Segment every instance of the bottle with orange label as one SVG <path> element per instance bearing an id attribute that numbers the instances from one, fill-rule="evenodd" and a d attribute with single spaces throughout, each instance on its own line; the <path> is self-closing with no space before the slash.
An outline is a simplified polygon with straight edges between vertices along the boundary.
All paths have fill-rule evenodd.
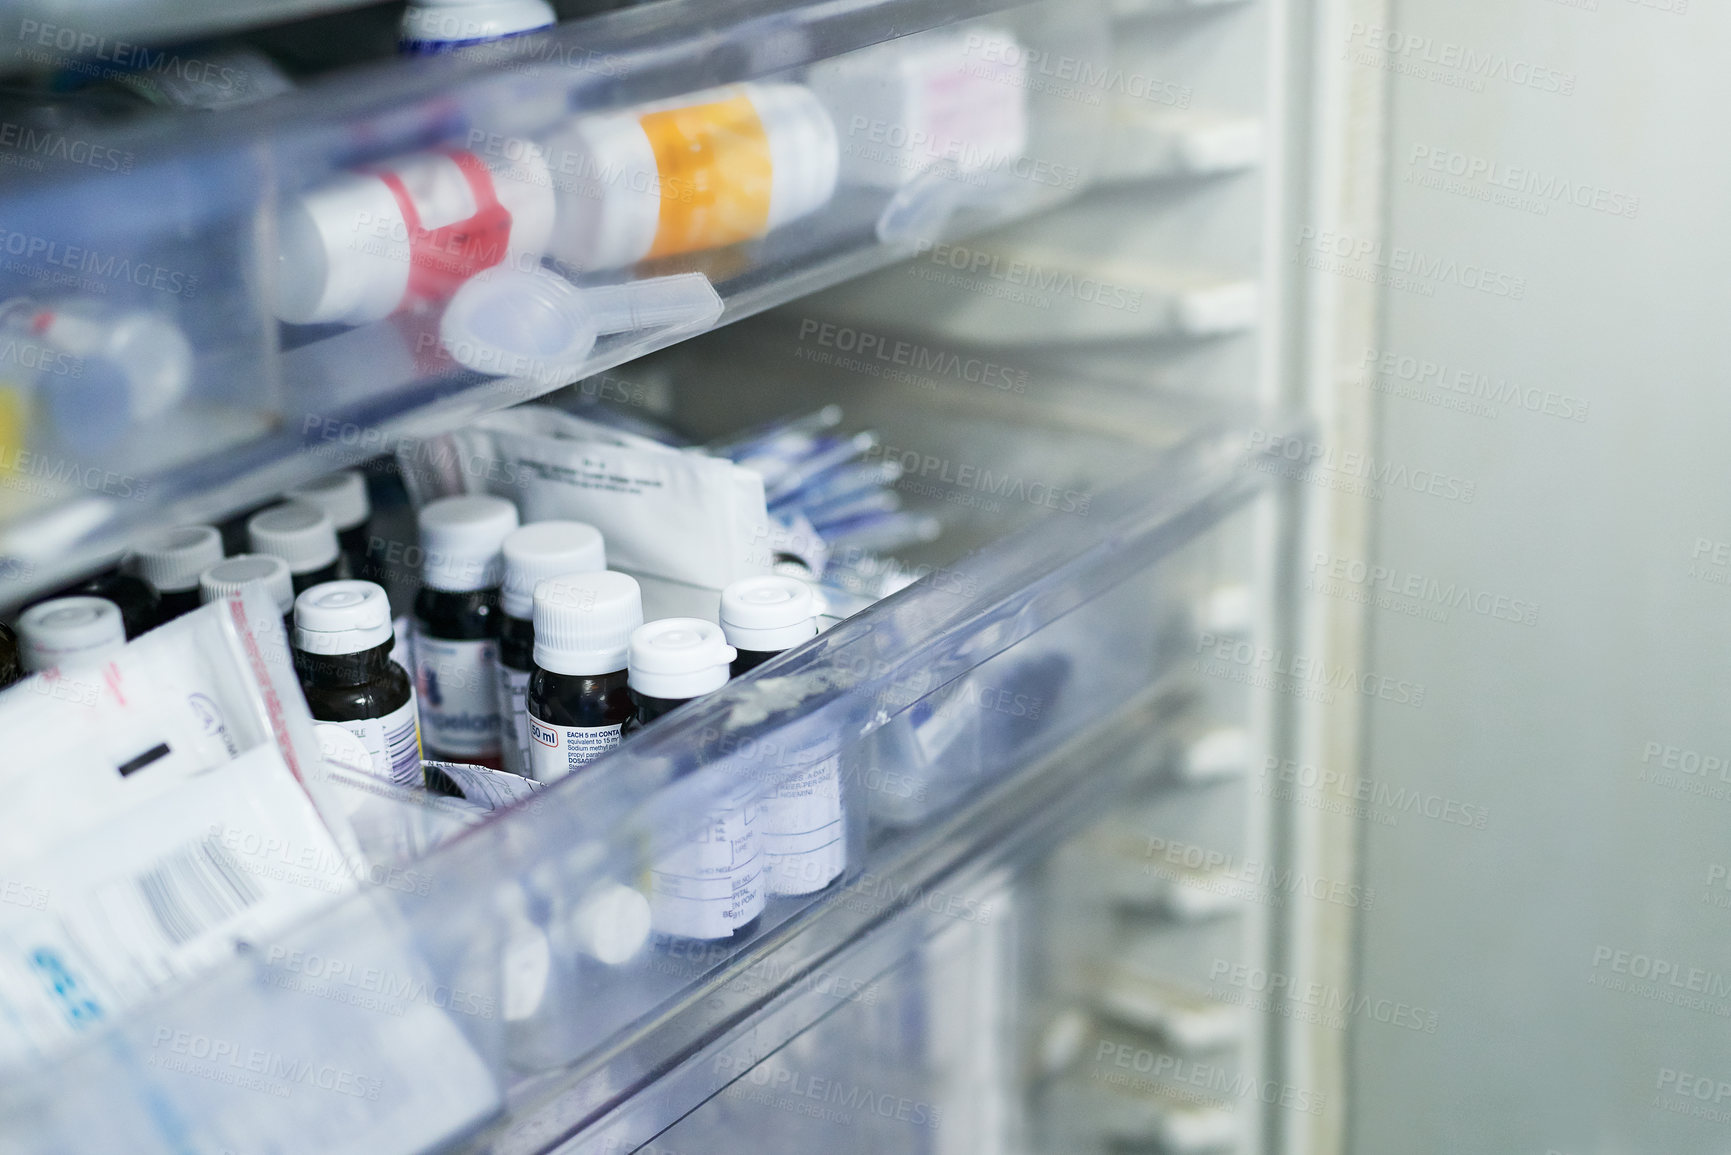
<path id="1" fill-rule="evenodd" d="M 580 271 L 618 268 L 645 259 L 705 250 L 754 239 L 825 206 L 835 191 L 839 159 L 836 126 L 811 89 L 789 83 L 746 83 L 616 112 L 581 117 L 544 141 L 543 158 L 557 198 L 557 218 L 550 246 L 552 256 Z"/>

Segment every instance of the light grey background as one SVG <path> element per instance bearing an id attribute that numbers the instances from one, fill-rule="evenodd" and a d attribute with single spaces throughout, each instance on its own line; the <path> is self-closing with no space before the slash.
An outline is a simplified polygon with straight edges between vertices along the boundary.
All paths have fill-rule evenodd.
<path id="1" fill-rule="evenodd" d="M 1640 779 L 1647 742 L 1731 756 L 1731 588 L 1690 573 L 1696 540 L 1731 541 L 1731 146 L 1731 10 L 1717 2 L 1598 0 L 1591 9 L 1547 0 L 1397 0 L 1391 26 L 1432 39 L 1432 59 L 1452 45 L 1574 76 L 1572 95 L 1488 78 L 1479 92 L 1408 71 L 1391 76 L 1389 244 L 1525 278 L 1519 302 L 1439 283 L 1432 298 L 1398 287 L 1385 291 L 1384 347 L 1591 403 L 1581 423 L 1498 404 L 1494 420 L 1384 393 L 1378 397 L 1383 455 L 1399 467 L 1437 469 L 1476 484 L 1470 505 L 1392 488 L 1374 510 L 1376 560 L 1406 573 L 1538 604 L 1537 625 L 1510 624 L 1458 607 L 1441 623 L 1373 608 L 1367 667 L 1425 682 L 1429 697 L 1419 711 L 1373 702 L 1367 709 L 1365 774 L 1488 810 L 1484 831 L 1415 816 L 1364 827 L 1363 872 L 1380 897 L 1360 925 L 1358 992 L 1436 1011 L 1434 1035 L 1355 1020 L 1350 1084 L 1353 1152 L 1705 1152 L 1731 1149 L 1731 1093 L 1701 1101 L 1660 1087 L 1665 1069 L 1730 1082 L 1731 1010 L 1731 911 L 1705 902 L 1711 866 L 1731 864 L 1731 783 L 1709 774 L 1679 777 L 1728 792 L 1711 797 Z M 1419 145 L 1458 151 L 1640 199 L 1633 220 L 1554 200 L 1545 216 L 1408 182 L 1409 157 Z M 1594 984 L 1615 974 L 1601 947 L 1711 972 L 1725 985 L 1703 1010 Z M 1726 1112 L 1716 1120 L 1672 1112 L 1692 1103 Z"/>

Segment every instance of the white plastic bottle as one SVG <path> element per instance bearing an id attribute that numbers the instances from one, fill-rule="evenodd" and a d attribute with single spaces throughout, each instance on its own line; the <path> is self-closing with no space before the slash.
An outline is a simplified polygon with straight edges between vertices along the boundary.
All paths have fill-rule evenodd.
<path id="1" fill-rule="evenodd" d="M 388 161 L 367 171 L 345 174 L 289 199 L 277 220 L 278 262 L 275 309 L 280 320 L 300 324 L 338 322 L 364 325 L 400 311 L 446 300 L 464 281 L 489 268 L 534 269 L 545 251 L 554 223 L 554 193 L 541 150 L 520 141 L 481 154 L 458 149 L 420 152 Z"/>
<path id="2" fill-rule="evenodd" d="M 21 662 L 26 671 L 34 672 L 52 669 L 68 669 L 98 665 L 121 650 L 126 642 L 123 622 L 119 608 L 103 598 L 72 597 L 43 602 L 24 611 L 18 622 Z"/>
<path id="3" fill-rule="evenodd" d="M 941 29 L 888 42 L 815 64 L 806 81 L 832 114 L 840 137 L 840 169 L 843 182 L 896 189 L 940 165 L 957 180 L 965 181 L 968 174 L 1009 166 L 1025 152 L 1028 136 L 1026 51 L 1008 31 L 976 27 L 968 29 Z"/>
<path id="4" fill-rule="evenodd" d="M 775 775 L 775 784 L 762 800 L 760 821 L 765 858 L 766 888 L 771 895 L 803 895 L 822 890 L 841 875 L 846 865 L 846 841 L 839 736 L 830 735 L 812 746 L 796 750 L 768 750 L 775 763 L 763 769 Z M 771 575 L 735 581 L 723 591 L 720 610 L 721 626 L 729 643 L 739 651 L 731 669 L 736 677 L 817 635 L 818 600 L 810 586 L 794 577 Z"/>
<path id="5" fill-rule="evenodd" d="M 598 572 L 606 569 L 605 548 L 600 531 L 585 523 L 551 520 L 524 526 L 512 532 L 502 544 L 505 572 L 501 601 L 503 612 L 498 669 L 498 700 L 502 719 L 501 734 L 504 769 L 532 778 L 527 710 L 528 685 L 534 670 L 534 589 L 540 581 L 567 575 Z"/>
<path id="6" fill-rule="evenodd" d="M 614 269 L 645 259 L 705 250 L 754 239 L 823 207 L 832 198 L 837 178 L 838 150 L 835 126 L 820 100 L 803 84 L 747 83 L 611 113 L 582 116 L 544 142 L 544 161 L 558 194 L 557 222 L 550 248 L 552 256 L 578 270 Z"/>
<path id="7" fill-rule="evenodd" d="M 495 41 L 553 26 L 557 20 L 555 10 L 544 0 L 417 0 L 406 8 L 401 25 L 399 51 L 406 55 L 436 55 Z"/>
<path id="8" fill-rule="evenodd" d="M 502 768 L 500 712 L 496 689 L 501 609 L 502 543 L 518 525 L 518 511 L 510 501 L 490 495 L 446 497 L 426 504 L 417 516 L 423 553 L 422 584 L 414 606 L 414 642 L 415 680 L 427 750 L 434 759 Z"/>
<path id="9" fill-rule="evenodd" d="M 665 936 L 717 941 L 750 932 L 765 904 L 759 806 L 753 797 L 755 783 L 747 782 L 708 813 L 688 816 L 687 825 L 698 825 L 695 836 L 653 864 L 650 906 L 654 929 Z M 637 707 L 636 726 L 650 725 L 661 716 L 726 684 L 736 654 L 714 623 L 694 618 L 668 618 L 646 624 L 632 634 L 629 662 L 629 686 Z"/>

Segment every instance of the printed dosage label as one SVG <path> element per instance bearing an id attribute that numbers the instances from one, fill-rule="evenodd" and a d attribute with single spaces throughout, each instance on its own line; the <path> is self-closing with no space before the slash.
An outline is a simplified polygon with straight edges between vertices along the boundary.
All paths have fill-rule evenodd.
<path id="1" fill-rule="evenodd" d="M 787 777 L 761 804 L 761 834 L 765 863 L 765 880 L 768 893 L 778 895 L 803 895 L 825 888 L 845 867 L 845 841 L 839 753 Z"/>
<path id="2" fill-rule="evenodd" d="M 768 227 L 773 168 L 767 132 L 750 99 L 742 95 L 710 103 L 646 113 L 639 120 L 656 160 L 661 199 L 657 232 L 648 256 L 652 258 L 723 246 L 763 235 Z"/>
<path id="3" fill-rule="evenodd" d="M 413 691 L 405 705 L 382 718 L 345 721 L 333 723 L 358 738 L 367 750 L 374 773 L 401 786 L 416 787 L 423 785 L 417 703 Z"/>
<path id="4" fill-rule="evenodd" d="M 661 934 L 698 939 L 723 939 L 762 913 L 765 897 L 762 881 L 762 862 L 758 807 L 750 802 L 724 808 L 711 815 L 697 837 L 653 865 L 651 903 L 652 925 Z"/>
<path id="5" fill-rule="evenodd" d="M 501 718 L 501 742 L 504 767 L 509 772 L 527 777 L 531 776 L 531 741 L 527 708 L 527 695 L 531 672 L 515 670 L 501 663 L 497 668 L 497 695 Z"/>
<path id="6" fill-rule="evenodd" d="M 530 777 L 543 783 L 554 781 L 597 759 L 620 744 L 622 728 L 620 724 L 598 727 L 564 727 L 550 724 L 526 713 L 530 738 Z"/>
<path id="7" fill-rule="evenodd" d="M 442 754 L 457 756 L 455 760 L 497 756 L 500 748 L 500 715 L 496 689 L 497 643 L 492 640 L 447 640 L 420 634 L 415 638 L 416 689 L 427 747 Z"/>

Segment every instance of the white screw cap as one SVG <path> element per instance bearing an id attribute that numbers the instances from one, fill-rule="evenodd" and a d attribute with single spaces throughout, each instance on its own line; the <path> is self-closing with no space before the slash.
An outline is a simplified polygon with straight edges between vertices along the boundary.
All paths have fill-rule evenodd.
<path id="1" fill-rule="evenodd" d="M 357 653 L 391 643 L 394 638 L 391 612 L 385 591 L 375 583 L 353 580 L 343 580 L 318 584 L 302 592 L 294 602 L 294 643 L 296 648 L 308 654 L 333 655 Z"/>
<path id="2" fill-rule="evenodd" d="M 780 575 L 768 575 L 737 580 L 723 591 L 720 604 L 721 625 L 727 641 L 739 649 L 756 652 L 778 652 L 795 647 L 818 634 L 816 618 L 819 608 L 816 596 L 808 584 L 796 578 Z"/>
<path id="3" fill-rule="evenodd" d="M 602 534 L 593 526 L 581 522 L 552 520 L 535 523 L 516 529 L 505 538 L 502 548 L 504 563 L 502 603 L 505 614 L 516 619 L 529 619 L 532 615 L 534 588 L 542 580 L 573 574 L 597 572 L 607 569 Z"/>
<path id="4" fill-rule="evenodd" d="M 320 507 L 296 501 L 282 504 L 254 515 L 247 524 L 251 552 L 275 556 L 284 560 L 293 574 L 309 573 L 328 566 L 337 560 L 339 549 L 335 527 L 330 517 Z"/>
<path id="5" fill-rule="evenodd" d="M 262 583 L 282 614 L 286 616 L 291 612 L 295 598 L 290 570 L 282 558 L 265 554 L 242 554 L 222 561 L 208 568 L 199 578 L 201 602 L 206 604 L 223 598 L 254 582 Z"/>
<path id="6" fill-rule="evenodd" d="M 634 631 L 630 638 L 628 683 L 632 689 L 647 696 L 667 700 L 686 700 L 720 689 L 729 679 L 729 668 L 738 651 L 727 643 L 719 626 L 699 618 L 667 618 L 645 624 Z"/>
<path id="7" fill-rule="evenodd" d="M 371 515 L 371 506 L 364 475 L 359 470 L 345 470 L 288 491 L 286 498 L 319 507 L 326 512 L 339 533 L 363 524 Z"/>
<path id="8" fill-rule="evenodd" d="M 210 525 L 192 525 L 172 528 L 148 535 L 133 550 L 130 569 L 160 592 L 183 592 L 198 588 L 201 573 L 224 558 L 220 531 Z"/>
<path id="9" fill-rule="evenodd" d="M 17 621 L 22 664 L 30 671 L 97 664 L 125 647 L 125 636 L 123 621 L 118 607 L 105 599 L 89 597 L 70 597 L 44 602 L 25 611 Z"/>
<path id="10" fill-rule="evenodd" d="M 518 514 L 515 505 L 503 498 L 481 494 L 437 499 L 423 507 L 418 516 L 420 544 L 424 551 L 423 584 L 430 589 L 453 592 L 473 591 L 499 586 L 502 578 L 501 548 L 505 538 L 518 528 Z"/>
<path id="11" fill-rule="evenodd" d="M 533 594 L 534 665 L 551 673 L 578 676 L 594 676 L 625 670 L 632 633 L 643 621 L 641 591 L 635 579 L 612 570 L 589 574 L 569 575 L 538 582 Z"/>

